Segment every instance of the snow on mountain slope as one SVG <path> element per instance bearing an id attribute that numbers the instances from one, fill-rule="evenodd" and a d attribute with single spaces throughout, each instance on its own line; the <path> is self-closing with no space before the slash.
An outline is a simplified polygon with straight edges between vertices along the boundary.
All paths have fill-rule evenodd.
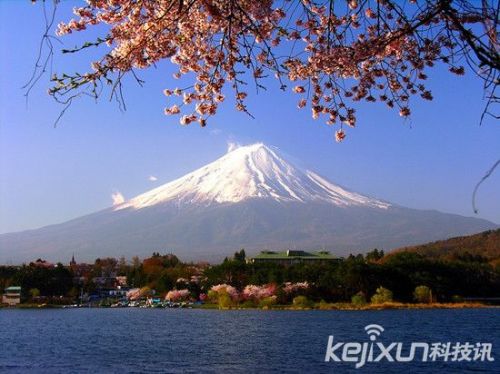
<path id="1" fill-rule="evenodd" d="M 360 206 L 387 209 L 390 204 L 355 193 L 349 191 L 326 180 L 313 172 L 299 168 L 286 161 L 276 150 L 261 143 L 236 148 L 217 160 L 185 176 L 140 195 L 114 207 L 115 211 L 128 208 L 139 209 L 165 203 L 172 202 L 179 204 L 196 204 L 209 205 L 215 203 L 234 203 L 253 198 L 268 198 L 281 202 L 303 202 L 318 201 L 329 202 L 338 206 Z"/>

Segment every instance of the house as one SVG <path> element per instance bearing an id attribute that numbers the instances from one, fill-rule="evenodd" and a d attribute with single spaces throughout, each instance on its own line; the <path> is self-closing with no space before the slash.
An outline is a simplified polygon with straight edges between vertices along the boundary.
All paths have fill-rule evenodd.
<path id="1" fill-rule="evenodd" d="M 299 250 L 289 250 L 280 252 L 270 251 L 261 251 L 260 254 L 252 258 L 247 258 L 247 263 L 275 263 L 283 265 L 291 265 L 301 263 L 318 263 L 334 261 L 339 261 L 340 258 L 333 256 L 328 251 L 310 252 Z"/>
<path id="2" fill-rule="evenodd" d="M 129 289 L 130 288 L 126 287 L 119 286 L 114 289 L 107 290 L 108 295 L 107 296 L 114 298 L 125 298 Z"/>
<path id="3" fill-rule="evenodd" d="M 2 302 L 3 304 L 7 304 L 10 306 L 14 306 L 20 303 L 21 301 L 21 287 L 17 286 L 13 286 L 6 288 L 2 297 Z"/>

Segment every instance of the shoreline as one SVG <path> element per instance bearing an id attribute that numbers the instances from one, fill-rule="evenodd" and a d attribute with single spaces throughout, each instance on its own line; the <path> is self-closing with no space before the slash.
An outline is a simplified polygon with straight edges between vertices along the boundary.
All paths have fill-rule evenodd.
<path id="1" fill-rule="evenodd" d="M 277 305 L 269 307 L 255 307 L 235 306 L 222 308 L 215 304 L 209 304 L 195 305 L 185 308 L 140 308 L 143 309 L 187 309 L 210 310 L 224 310 L 228 311 L 251 310 L 302 311 L 309 311 L 313 310 L 324 311 L 367 311 L 390 310 L 414 310 L 437 309 L 472 309 L 495 308 L 500 308 L 500 305 L 492 305 L 480 303 L 443 303 L 421 304 L 407 303 L 392 302 L 380 304 L 369 304 L 360 306 L 356 306 L 349 303 L 317 303 L 311 307 L 299 307 L 291 305 Z M 127 309 L 132 307 L 124 307 L 116 308 L 97 306 L 77 306 L 44 304 L 20 304 L 16 306 L 0 306 L 0 310 L 39 309 Z"/>
<path id="2" fill-rule="evenodd" d="M 499 305 L 491 305 L 480 303 L 443 303 L 421 304 L 390 302 L 391 303 L 375 304 L 369 304 L 361 306 L 356 306 L 349 303 L 318 303 L 311 307 L 299 307 L 291 305 L 278 305 L 270 307 L 247 307 L 237 306 L 226 308 L 221 308 L 215 304 L 206 304 L 195 309 L 238 310 L 284 310 L 307 311 L 313 310 L 324 311 L 331 311 L 335 310 L 340 311 L 364 311 L 387 310 L 400 310 L 445 309 L 471 309 L 494 308 L 499 308 Z"/>

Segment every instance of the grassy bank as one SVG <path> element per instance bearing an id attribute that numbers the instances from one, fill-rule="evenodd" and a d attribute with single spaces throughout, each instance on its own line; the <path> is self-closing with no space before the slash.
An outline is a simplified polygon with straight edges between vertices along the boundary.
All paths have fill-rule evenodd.
<path id="1" fill-rule="evenodd" d="M 454 309 L 477 308 L 495 307 L 495 306 L 478 303 L 429 303 L 425 304 L 411 303 L 389 302 L 380 304 L 374 304 L 356 305 L 349 303 L 327 303 L 321 302 L 307 307 L 302 307 L 291 305 L 276 305 L 264 307 L 262 308 L 242 305 L 238 305 L 229 307 L 221 307 L 216 304 L 207 303 L 194 307 L 197 309 L 212 309 L 235 310 L 257 309 L 268 310 L 362 310 L 379 310 L 402 309 Z"/>
<path id="2" fill-rule="evenodd" d="M 5 304 L 0 305 L 0 309 L 59 309 L 65 307 L 61 305 L 45 304 L 24 303 L 23 304 L 19 304 L 15 306 L 11 306 L 3 305 Z"/>
<path id="3" fill-rule="evenodd" d="M 389 302 L 380 304 L 376 304 L 354 305 L 350 303 L 319 303 L 315 305 L 315 309 L 326 310 L 375 310 L 398 309 L 453 309 L 476 308 L 492 307 L 485 304 L 479 303 L 411 303 Z"/>

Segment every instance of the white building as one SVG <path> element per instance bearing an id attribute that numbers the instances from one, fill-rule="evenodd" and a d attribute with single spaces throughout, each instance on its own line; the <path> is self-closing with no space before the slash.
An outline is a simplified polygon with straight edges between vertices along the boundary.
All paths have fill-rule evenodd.
<path id="1" fill-rule="evenodd" d="M 10 306 L 14 306 L 20 303 L 21 295 L 21 287 L 16 286 L 13 286 L 6 288 L 2 297 L 2 302 L 3 304 L 7 304 Z"/>

